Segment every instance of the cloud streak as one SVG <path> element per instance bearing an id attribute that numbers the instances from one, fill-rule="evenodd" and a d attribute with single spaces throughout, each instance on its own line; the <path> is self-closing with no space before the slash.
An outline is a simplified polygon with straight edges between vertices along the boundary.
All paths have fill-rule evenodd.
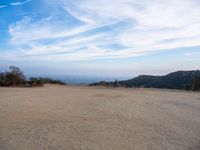
<path id="1" fill-rule="evenodd" d="M 200 6 L 198 0 L 170 0 L 166 1 L 160 0 L 154 0 L 150 1 L 142 0 L 114 0 L 116 1 L 100 0 L 91 1 L 85 0 L 58 0 L 46 4 L 55 6 L 54 14 L 50 13 L 48 17 L 44 17 L 36 21 L 33 16 L 26 16 L 9 26 L 9 32 L 11 37 L 10 44 L 15 46 L 18 50 L 14 54 L 17 59 L 53 60 L 62 61 L 68 61 L 102 59 L 125 58 L 138 56 L 186 47 L 196 47 L 200 46 Z M 31 0 L 27 0 L 23 2 L 12 3 L 12 5 L 23 5 Z M 62 15 L 59 13 L 62 9 Z"/>
<path id="2" fill-rule="evenodd" d="M 14 2 L 9 5 L 15 6 L 22 5 L 32 1 L 33 0 L 26 0 L 22 2 Z"/>
<path id="3" fill-rule="evenodd" d="M 6 8 L 8 6 L 6 5 L 0 5 L 0 10 L 2 8 Z"/>

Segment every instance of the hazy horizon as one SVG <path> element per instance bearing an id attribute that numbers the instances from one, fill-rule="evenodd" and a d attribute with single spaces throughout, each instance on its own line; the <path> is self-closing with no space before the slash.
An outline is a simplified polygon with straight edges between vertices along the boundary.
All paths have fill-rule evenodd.
<path id="1" fill-rule="evenodd" d="M 12 0 L 14 1 L 0 0 L 0 7 L 0 71 L 5 71 L 9 66 L 14 65 L 20 67 L 28 76 L 35 75 L 73 75 L 78 76 L 124 78 L 134 77 L 141 74 L 158 75 L 162 75 L 179 70 L 195 70 L 200 69 L 200 4 L 199 0 L 170 0 L 166 1 L 160 0 L 154 0 L 150 1 L 146 0 L 118 0 L 114 1 L 102 0 L 79 0 L 75 1 L 71 0 Z"/>

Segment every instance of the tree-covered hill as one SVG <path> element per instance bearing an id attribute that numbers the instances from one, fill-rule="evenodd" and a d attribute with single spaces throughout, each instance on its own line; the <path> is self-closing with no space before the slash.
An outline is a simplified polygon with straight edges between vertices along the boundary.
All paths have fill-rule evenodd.
<path id="1" fill-rule="evenodd" d="M 127 80 L 117 82 L 117 87 L 118 86 L 127 87 L 140 87 L 153 88 L 157 88 L 176 89 L 182 89 L 191 90 L 193 81 L 196 78 L 200 78 L 200 71 L 198 70 L 194 71 L 179 71 L 175 72 L 162 76 L 143 75 Z M 94 83 L 90 85 L 93 86 L 102 85 L 102 83 L 104 83 L 103 85 L 110 86 L 114 86 L 116 83 L 114 82 L 100 82 L 98 83 Z"/>

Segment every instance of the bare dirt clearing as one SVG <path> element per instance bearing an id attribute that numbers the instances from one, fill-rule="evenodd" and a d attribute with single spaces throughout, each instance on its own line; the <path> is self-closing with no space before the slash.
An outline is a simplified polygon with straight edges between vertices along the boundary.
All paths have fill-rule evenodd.
<path id="1" fill-rule="evenodd" d="M 48 85 L 42 88 L 0 88 L 0 150 L 200 150 L 200 93 L 186 92 L 165 90 L 143 89 L 125 89 L 119 88 L 115 89 L 98 87 L 87 87 L 57 86 Z"/>

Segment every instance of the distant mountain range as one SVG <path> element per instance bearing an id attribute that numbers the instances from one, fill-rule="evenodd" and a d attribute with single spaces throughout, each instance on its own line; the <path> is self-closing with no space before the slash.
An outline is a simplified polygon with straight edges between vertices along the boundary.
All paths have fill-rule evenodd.
<path id="1" fill-rule="evenodd" d="M 192 88 L 193 80 L 197 78 L 200 78 L 200 70 L 195 70 L 197 71 L 179 71 L 175 72 L 162 76 L 143 75 L 127 80 L 115 82 L 107 82 L 103 81 L 96 83 L 90 84 L 90 86 L 113 86 L 130 87 L 138 87 L 153 88 L 157 88 L 176 89 L 182 89 L 191 90 Z"/>

